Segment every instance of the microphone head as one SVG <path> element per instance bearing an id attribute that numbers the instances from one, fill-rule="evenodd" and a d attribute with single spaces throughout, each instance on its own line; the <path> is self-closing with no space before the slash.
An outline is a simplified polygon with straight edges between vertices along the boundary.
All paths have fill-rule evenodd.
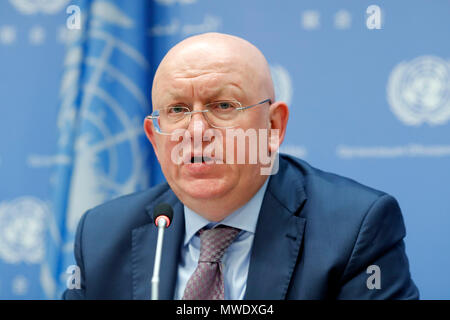
<path id="1" fill-rule="evenodd" d="M 173 216 L 173 210 L 171 206 L 169 204 L 165 203 L 159 203 L 154 209 L 153 217 L 155 225 L 158 226 L 158 221 L 161 217 L 162 218 L 166 220 L 166 227 L 168 227 L 171 223 Z"/>

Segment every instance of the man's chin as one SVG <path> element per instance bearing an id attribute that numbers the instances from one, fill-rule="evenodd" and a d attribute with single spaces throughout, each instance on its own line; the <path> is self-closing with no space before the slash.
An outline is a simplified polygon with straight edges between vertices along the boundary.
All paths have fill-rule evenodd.
<path id="1" fill-rule="evenodd" d="M 226 183 L 221 179 L 196 179 L 196 180 L 188 182 L 183 183 L 182 192 L 187 195 L 191 198 L 201 200 L 219 198 L 223 196 L 228 192 L 230 188 L 226 186 Z"/>

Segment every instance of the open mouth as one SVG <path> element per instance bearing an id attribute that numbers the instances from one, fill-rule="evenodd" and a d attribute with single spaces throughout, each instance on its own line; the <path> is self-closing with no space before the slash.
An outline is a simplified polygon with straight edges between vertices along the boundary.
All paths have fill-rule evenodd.
<path id="1" fill-rule="evenodd" d="M 212 163 L 213 161 L 213 159 L 209 157 L 201 156 L 192 156 L 191 159 L 190 163 Z"/>

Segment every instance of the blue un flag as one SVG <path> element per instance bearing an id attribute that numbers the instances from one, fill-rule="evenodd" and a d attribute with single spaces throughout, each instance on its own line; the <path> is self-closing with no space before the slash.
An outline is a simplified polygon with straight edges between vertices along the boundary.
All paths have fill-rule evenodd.
<path id="1" fill-rule="evenodd" d="M 65 160 L 57 168 L 53 215 L 49 230 L 46 262 L 42 264 L 41 281 L 48 298 L 59 298 L 66 287 L 66 280 L 73 269 L 69 267 L 75 264 L 73 253 L 73 242 L 78 222 L 81 216 L 87 210 L 112 198 L 146 188 L 160 180 L 160 171 L 143 130 L 143 118 L 151 112 L 150 100 L 151 78 L 149 24 L 149 13 L 151 2 L 146 0 L 120 1 L 110 1 L 84 0 L 77 3 L 80 9 L 81 30 L 68 30 L 71 38 L 67 51 L 61 88 L 61 104 L 58 120 L 59 137 L 58 144 L 60 158 Z"/>

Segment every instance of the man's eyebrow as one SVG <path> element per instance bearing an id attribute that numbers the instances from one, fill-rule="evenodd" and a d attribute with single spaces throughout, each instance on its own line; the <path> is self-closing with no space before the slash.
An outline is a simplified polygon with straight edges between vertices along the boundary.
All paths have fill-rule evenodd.
<path id="1" fill-rule="evenodd" d="M 175 91 L 175 92 L 167 90 L 161 100 L 162 100 L 162 104 L 167 104 L 177 100 L 183 100 L 185 96 L 179 92 Z"/>
<path id="2" fill-rule="evenodd" d="M 237 88 L 239 92 L 237 94 L 238 98 L 240 98 L 243 96 L 244 92 L 243 90 L 238 84 L 230 82 L 223 86 L 217 89 L 218 90 L 212 93 L 214 94 L 211 94 L 210 99 L 212 99 L 216 98 L 224 93 L 224 91 L 229 90 L 230 86 L 232 87 L 233 95 L 234 95 Z"/>
<path id="3" fill-rule="evenodd" d="M 230 90 L 230 87 L 232 87 L 233 95 L 237 95 L 239 99 L 243 97 L 244 91 L 239 84 L 231 82 L 215 89 L 211 89 L 211 92 L 208 94 L 207 99 L 214 99 L 218 97 L 223 94 L 225 90 Z M 174 91 L 167 91 L 163 100 L 166 102 L 167 101 L 180 100 L 184 100 L 186 97 L 182 90 L 171 88 Z M 236 93 L 236 91 L 240 91 Z"/>

